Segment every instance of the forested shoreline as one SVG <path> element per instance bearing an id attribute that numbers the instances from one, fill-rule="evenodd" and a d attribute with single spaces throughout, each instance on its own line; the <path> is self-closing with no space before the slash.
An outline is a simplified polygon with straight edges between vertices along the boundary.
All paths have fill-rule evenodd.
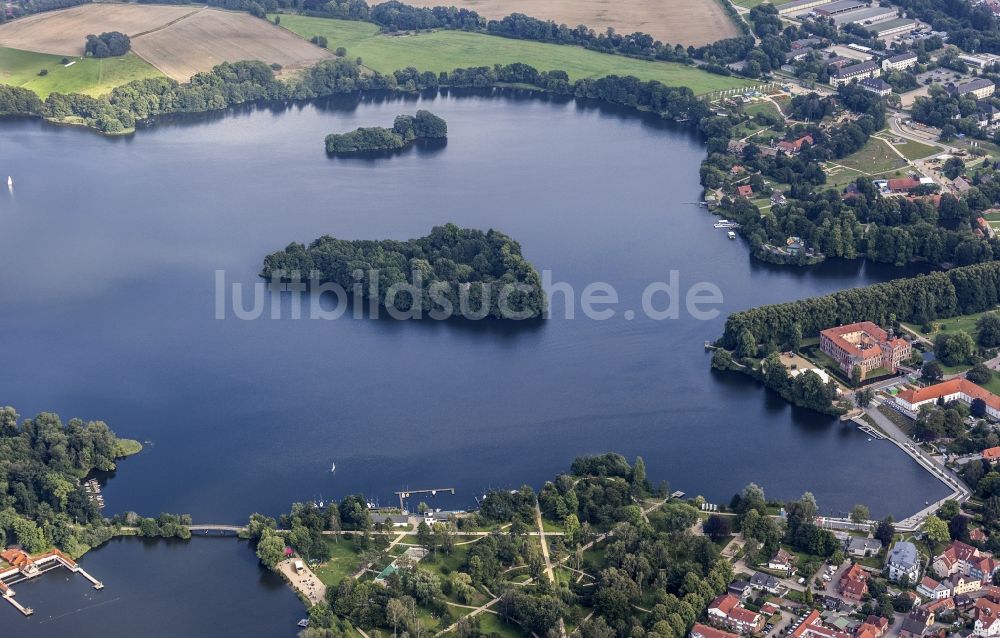
<path id="1" fill-rule="evenodd" d="M 107 134 L 130 133 L 136 126 L 160 115 L 221 110 L 241 104 L 281 101 L 298 101 L 323 97 L 370 92 L 409 92 L 450 88 L 487 88 L 511 85 L 527 86 L 556 94 L 598 100 L 656 113 L 663 117 L 699 119 L 709 113 L 708 106 L 687 87 L 669 87 L 657 81 L 642 81 L 632 76 L 609 76 L 597 79 L 581 79 L 571 83 L 565 71 L 541 71 L 522 63 L 456 69 L 449 73 L 422 72 L 412 67 L 385 74 L 367 71 L 355 61 L 340 58 L 320 62 L 287 81 L 277 79 L 272 68 L 259 60 L 218 64 L 212 71 L 196 74 L 189 83 L 181 84 L 166 77 L 137 80 L 114 89 L 106 96 L 95 98 L 86 95 L 53 93 L 43 101 L 31 90 L 0 84 L 0 115 L 39 117 L 61 123 L 85 125 Z"/>

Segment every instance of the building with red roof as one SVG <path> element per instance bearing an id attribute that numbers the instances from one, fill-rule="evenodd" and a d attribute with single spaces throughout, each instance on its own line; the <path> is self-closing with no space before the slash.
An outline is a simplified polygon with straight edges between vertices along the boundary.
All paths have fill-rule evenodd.
<path id="1" fill-rule="evenodd" d="M 737 191 L 738 195 L 745 198 L 749 198 L 753 196 L 753 188 L 749 185 L 742 185 L 737 187 Z"/>
<path id="2" fill-rule="evenodd" d="M 703 624 L 697 622 L 692 628 L 690 634 L 690 638 L 739 638 L 738 635 Z"/>
<path id="3" fill-rule="evenodd" d="M 764 623 L 764 619 L 762 615 L 745 608 L 739 598 L 731 594 L 724 594 L 712 601 L 708 608 L 708 616 L 709 620 L 737 632 L 749 634 L 760 630 Z"/>
<path id="4" fill-rule="evenodd" d="M 988 391 L 982 387 L 964 378 L 957 378 L 915 390 L 906 390 L 899 392 L 895 398 L 897 404 L 905 410 L 912 413 L 918 413 L 920 406 L 942 399 L 945 403 L 956 400 L 969 404 L 975 399 L 982 399 L 986 406 L 986 414 L 995 419 L 1000 419 L 1000 397 Z"/>
<path id="5" fill-rule="evenodd" d="M 910 343 L 904 339 L 890 336 L 887 332 L 872 322 L 865 321 L 822 330 L 820 334 L 820 342 L 821 350 L 836 360 L 846 375 L 851 376 L 855 368 L 860 369 L 862 381 L 875 369 L 883 368 L 894 374 L 899 366 L 911 356 L 912 349 Z"/>
<path id="6" fill-rule="evenodd" d="M 862 568 L 860 564 L 856 563 L 844 571 L 838 583 L 838 590 L 843 598 L 856 602 L 861 601 L 868 592 L 868 588 L 867 583 L 868 577 L 866 573 Z"/>
<path id="7" fill-rule="evenodd" d="M 789 638 L 851 638 L 850 634 L 838 630 L 827 626 L 823 624 L 819 611 L 813 610 L 804 618 L 799 626 L 789 634 Z"/>
<path id="8" fill-rule="evenodd" d="M 898 193 L 899 192 L 908 192 L 915 189 L 920 186 L 920 181 L 911 177 L 904 178 L 896 178 L 888 180 L 888 187 L 890 191 Z"/>
<path id="9" fill-rule="evenodd" d="M 793 155 L 799 153 L 801 151 L 804 144 L 812 145 L 814 141 L 811 135 L 806 135 L 793 141 L 784 141 L 778 142 L 777 147 L 778 150 L 789 155 Z"/>

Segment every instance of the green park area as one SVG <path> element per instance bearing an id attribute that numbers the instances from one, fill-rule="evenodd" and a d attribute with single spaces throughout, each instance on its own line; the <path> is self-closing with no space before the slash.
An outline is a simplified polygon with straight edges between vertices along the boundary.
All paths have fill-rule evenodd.
<path id="1" fill-rule="evenodd" d="M 978 331 L 976 325 L 981 316 L 987 313 L 983 312 L 943 319 L 937 319 L 930 323 L 931 331 L 928 333 L 924 333 L 921 326 L 916 324 L 904 323 L 907 328 L 932 340 L 939 333 L 966 332 L 976 340 L 978 336 Z M 993 312 L 996 310 L 986 311 Z"/>
<path id="2" fill-rule="evenodd" d="M 911 140 L 906 140 L 902 143 L 893 145 L 906 159 L 910 161 L 924 158 L 942 151 L 939 147 L 932 146 Z"/>
<path id="3" fill-rule="evenodd" d="M 899 155 L 892 150 L 887 142 L 872 136 L 859 151 L 834 162 L 845 167 L 873 175 L 877 175 L 903 167 L 907 164 Z"/>
<path id="4" fill-rule="evenodd" d="M 51 93 L 79 93 L 95 96 L 106 94 L 115 87 L 134 80 L 160 76 L 159 71 L 131 52 L 124 56 L 100 59 L 60 56 L 0 47 L 0 82 L 33 90 L 43 99 Z"/>
<path id="5" fill-rule="evenodd" d="M 457 68 L 521 62 L 543 71 L 564 69 L 573 80 L 584 78 L 598 78 L 610 75 L 631 75 L 644 80 L 657 80 L 667 85 L 690 87 L 696 94 L 749 85 L 746 80 L 707 73 L 694 67 L 675 63 L 640 60 L 617 55 L 600 53 L 575 46 L 542 43 L 460 31 L 443 30 L 425 33 L 398 35 L 381 34 L 377 25 L 371 23 L 292 15 L 280 15 L 280 25 L 306 39 L 321 35 L 327 39 L 329 49 L 346 48 L 348 58 L 361 58 L 366 67 L 384 73 L 412 66 L 422 71 L 449 72 Z"/>

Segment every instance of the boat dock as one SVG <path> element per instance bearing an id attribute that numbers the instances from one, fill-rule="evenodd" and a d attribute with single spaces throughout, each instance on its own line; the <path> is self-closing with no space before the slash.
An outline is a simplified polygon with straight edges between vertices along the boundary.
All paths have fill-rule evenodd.
<path id="1" fill-rule="evenodd" d="M 101 492 L 101 487 L 97 480 L 93 478 L 81 483 L 87 497 L 90 501 L 96 504 L 99 509 L 103 509 L 105 505 L 104 497 Z"/>
<path id="2" fill-rule="evenodd" d="M 850 420 L 857 424 L 859 430 L 875 440 L 885 440 L 889 438 L 886 435 L 863 420 L 859 414 Z"/>
<path id="3" fill-rule="evenodd" d="M 66 568 L 72 573 L 82 575 L 97 591 L 104 588 L 104 584 L 89 574 L 70 557 L 57 549 L 36 556 L 32 556 L 20 549 L 9 549 L 0 553 L 0 557 L 8 566 L 0 569 L 0 599 L 5 600 L 25 616 L 30 616 L 35 612 L 32 608 L 24 606 L 14 599 L 15 593 L 13 585 L 38 577 L 44 573 L 60 567 Z"/>

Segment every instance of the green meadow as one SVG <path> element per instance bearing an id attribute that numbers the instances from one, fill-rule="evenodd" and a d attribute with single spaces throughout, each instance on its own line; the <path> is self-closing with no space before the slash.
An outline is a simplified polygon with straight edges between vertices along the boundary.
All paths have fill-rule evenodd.
<path id="1" fill-rule="evenodd" d="M 160 76 L 159 71 L 134 54 L 130 53 L 121 57 L 99 59 L 75 57 L 68 58 L 73 64 L 67 66 L 62 63 L 64 56 L 32 52 L 0 47 L 0 83 L 31 89 L 44 99 L 51 93 L 81 93 L 93 96 L 106 94 L 115 87 L 134 80 Z M 40 74 L 44 69 L 48 73 Z"/>
<path id="2" fill-rule="evenodd" d="M 442 72 L 457 68 L 521 62 L 543 71 L 564 69 L 572 79 L 597 78 L 609 75 L 632 75 L 643 80 L 657 80 L 669 86 L 688 86 L 697 94 L 748 85 L 746 80 L 707 73 L 693 67 L 674 63 L 640 60 L 588 50 L 581 47 L 519 40 L 468 32 L 444 30 L 404 35 L 381 34 L 378 27 L 372 23 L 282 14 L 279 25 L 306 39 L 316 36 L 327 37 L 329 50 L 345 47 L 349 58 L 361 57 L 365 66 L 383 73 L 411 66 L 423 71 Z"/>

